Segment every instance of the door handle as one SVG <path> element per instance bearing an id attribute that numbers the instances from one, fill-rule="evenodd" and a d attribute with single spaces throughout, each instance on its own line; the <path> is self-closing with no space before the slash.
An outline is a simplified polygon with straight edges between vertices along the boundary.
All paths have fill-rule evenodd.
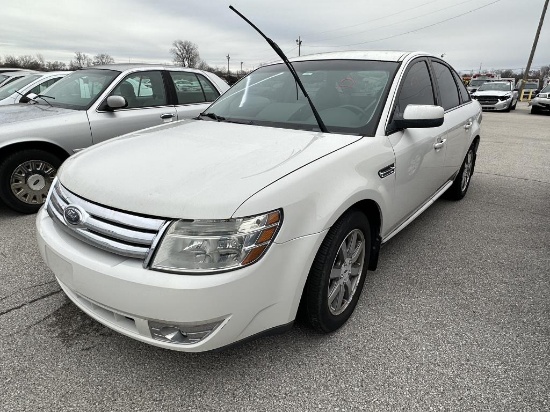
<path id="1" fill-rule="evenodd" d="M 175 114 L 170 113 L 167 113 L 160 115 L 160 118 L 163 119 L 170 119 L 175 117 Z"/>
<path id="2" fill-rule="evenodd" d="M 464 129 L 468 130 L 469 129 L 470 129 L 473 123 L 470 119 L 464 126 Z"/>
<path id="3" fill-rule="evenodd" d="M 438 139 L 438 140 L 433 146 L 435 150 L 437 150 L 441 149 L 444 145 L 446 141 L 446 139 Z"/>

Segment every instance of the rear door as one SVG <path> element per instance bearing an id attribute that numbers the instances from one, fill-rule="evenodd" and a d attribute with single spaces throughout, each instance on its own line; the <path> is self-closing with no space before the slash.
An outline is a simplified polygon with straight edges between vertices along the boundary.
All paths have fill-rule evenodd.
<path id="1" fill-rule="evenodd" d="M 445 144 L 446 148 L 444 165 L 446 179 L 450 178 L 460 168 L 466 153 L 469 144 L 472 125 L 473 125 L 474 115 L 471 109 L 472 104 L 469 95 L 461 82 L 457 80 L 458 76 L 451 68 L 442 61 L 432 59 L 433 76 L 436 82 L 436 87 L 438 91 L 438 104 L 445 109 L 445 115 L 444 126 L 447 131 L 445 138 Z"/>
<path id="2" fill-rule="evenodd" d="M 206 77 L 199 73 L 180 71 L 168 71 L 168 83 L 172 86 L 175 95 L 177 115 L 178 120 L 196 117 L 208 107 L 220 94 L 217 89 Z"/>
<path id="3" fill-rule="evenodd" d="M 177 120 L 177 115 L 175 107 L 169 103 L 168 97 L 161 70 L 151 70 L 131 73 L 126 76 L 117 84 L 109 95 L 116 95 L 124 97 L 128 103 L 128 107 L 111 111 L 106 108 L 106 97 L 96 110 L 89 109 L 88 114 L 94 144 L 123 134 Z"/>

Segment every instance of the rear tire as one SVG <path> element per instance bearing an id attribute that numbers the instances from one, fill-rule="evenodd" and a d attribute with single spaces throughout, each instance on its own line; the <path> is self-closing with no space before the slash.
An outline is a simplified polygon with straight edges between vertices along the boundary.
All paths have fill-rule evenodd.
<path id="1" fill-rule="evenodd" d="M 369 259 L 371 245 L 370 228 L 368 218 L 358 210 L 353 210 L 343 215 L 331 228 L 327 234 L 316 255 L 305 286 L 302 303 L 302 318 L 313 328 L 322 333 L 330 333 L 344 325 L 355 309 L 365 281 Z"/>
<path id="2" fill-rule="evenodd" d="M 449 188 L 444 194 L 443 197 L 452 200 L 461 200 L 465 196 L 469 186 L 473 172 L 475 164 L 476 155 L 474 149 L 473 144 L 469 149 L 458 173 L 453 183 Z"/>
<path id="3" fill-rule="evenodd" d="M 532 106 L 531 109 L 531 114 L 539 114 L 541 113 L 540 109 L 536 106 Z"/>
<path id="4" fill-rule="evenodd" d="M 6 205 L 16 211 L 29 214 L 37 212 L 45 201 L 47 194 L 59 167 L 63 161 L 56 156 L 43 150 L 34 149 L 15 152 L 8 156 L 0 165 L 0 197 Z"/>

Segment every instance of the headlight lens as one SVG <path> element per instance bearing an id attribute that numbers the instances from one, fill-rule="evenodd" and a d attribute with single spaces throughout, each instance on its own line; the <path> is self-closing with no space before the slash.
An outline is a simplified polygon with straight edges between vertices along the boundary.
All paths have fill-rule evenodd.
<path id="1" fill-rule="evenodd" d="M 502 95 L 504 96 L 499 96 L 498 99 L 502 101 L 505 100 L 509 99 L 512 96 L 510 95 Z"/>
<path id="2" fill-rule="evenodd" d="M 154 258 L 151 268 L 157 270 L 172 272 L 185 272 L 199 274 L 205 274 L 243 267 L 251 264 L 260 259 L 272 243 L 282 223 L 282 213 L 280 209 L 260 215 L 243 218 L 223 220 L 200 220 L 190 221 L 182 220 L 174 221 L 167 230 Z"/>

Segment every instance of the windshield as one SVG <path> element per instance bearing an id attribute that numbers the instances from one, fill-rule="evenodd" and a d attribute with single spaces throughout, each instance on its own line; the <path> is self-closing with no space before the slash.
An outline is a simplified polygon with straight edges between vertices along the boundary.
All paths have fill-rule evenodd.
<path id="1" fill-rule="evenodd" d="M 548 85 L 541 90 L 540 93 L 550 93 L 550 84 Z"/>
<path id="2" fill-rule="evenodd" d="M 87 69 L 73 72 L 72 74 L 66 76 L 51 86 L 47 91 L 47 97 L 45 97 L 51 105 L 66 108 L 80 110 L 86 110 L 93 104 L 98 97 L 111 83 L 120 73 L 119 71 L 96 69 Z M 36 100 L 41 104 L 47 104 L 47 103 Z"/>
<path id="3" fill-rule="evenodd" d="M 478 87 L 489 81 L 486 79 L 473 79 L 475 80 L 471 80 L 469 85 L 471 86 Z"/>
<path id="4" fill-rule="evenodd" d="M 302 61 L 292 63 L 328 130 L 332 132 L 373 135 L 383 104 L 399 63 L 390 62 L 349 60 Z M 244 78 L 213 104 L 206 112 L 212 119 L 239 123 L 305 130 L 320 130 L 310 106 L 285 64 L 277 64 L 260 68 Z"/>
<path id="5" fill-rule="evenodd" d="M 488 90 L 495 91 L 511 91 L 511 87 L 509 83 L 484 83 L 483 85 L 479 87 L 478 91 L 484 91 Z"/>
<path id="6" fill-rule="evenodd" d="M 4 99 L 12 95 L 15 91 L 19 91 L 23 87 L 29 84 L 40 77 L 40 75 L 30 75 L 18 79 L 4 86 L 0 87 L 0 100 Z"/>
<path id="7" fill-rule="evenodd" d="M 0 85 L 8 76 L 0 74 Z"/>

